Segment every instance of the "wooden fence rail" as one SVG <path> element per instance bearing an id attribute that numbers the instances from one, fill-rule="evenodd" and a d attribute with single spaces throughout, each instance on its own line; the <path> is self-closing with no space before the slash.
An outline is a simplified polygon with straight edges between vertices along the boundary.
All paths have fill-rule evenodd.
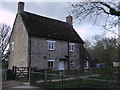
<path id="1" fill-rule="evenodd" d="M 61 86 L 62 89 L 64 83 L 66 82 L 64 81 L 75 80 L 80 82 L 84 81 L 83 82 L 87 80 L 90 81 L 99 82 L 104 84 L 105 83 L 109 83 L 110 85 L 110 83 L 114 85 L 120 84 L 120 82 L 115 81 L 111 80 L 107 80 L 99 79 L 92 78 L 90 77 L 100 76 L 98 74 L 94 75 L 90 75 L 78 77 L 79 76 L 73 76 L 61 74 L 62 72 L 58 74 L 48 73 L 50 72 L 45 71 L 43 72 L 33 72 L 31 73 L 30 82 L 31 85 L 39 85 L 40 83 L 44 83 L 46 86 L 47 89 L 48 88 L 50 87 L 47 87 L 47 84 L 48 85 L 53 82 L 59 82 Z"/>

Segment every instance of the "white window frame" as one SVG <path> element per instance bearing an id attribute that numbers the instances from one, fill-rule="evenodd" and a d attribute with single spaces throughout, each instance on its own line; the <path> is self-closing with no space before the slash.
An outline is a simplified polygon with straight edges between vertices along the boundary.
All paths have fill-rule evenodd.
<path id="1" fill-rule="evenodd" d="M 71 68 L 72 67 L 76 66 L 75 65 L 75 62 L 74 61 L 70 61 Z"/>
<path id="2" fill-rule="evenodd" d="M 69 43 L 69 50 L 70 52 L 74 52 L 75 47 L 75 43 Z"/>
<path id="3" fill-rule="evenodd" d="M 47 39 L 48 45 L 48 50 L 55 50 L 55 45 L 56 41 L 48 40 Z"/>
<path id="4" fill-rule="evenodd" d="M 89 62 L 88 61 L 84 61 L 84 69 L 88 69 L 89 67 Z"/>
<path id="5" fill-rule="evenodd" d="M 11 42 L 11 49 L 14 50 L 14 42 Z"/>
<path id="6" fill-rule="evenodd" d="M 52 68 L 54 68 L 54 61 L 55 63 L 55 60 L 48 60 L 48 68 Z M 49 66 L 49 62 L 52 62 L 53 64 L 51 64 L 50 63 L 50 67 Z M 53 65 L 52 67 L 51 65 Z"/>

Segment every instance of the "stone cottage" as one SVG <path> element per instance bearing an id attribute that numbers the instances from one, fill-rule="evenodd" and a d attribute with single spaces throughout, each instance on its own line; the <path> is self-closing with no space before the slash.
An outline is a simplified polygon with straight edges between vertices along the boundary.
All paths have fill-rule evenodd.
<path id="1" fill-rule="evenodd" d="M 8 68 L 12 70 L 12 66 L 29 67 L 35 67 L 41 69 L 46 69 L 51 68 L 54 70 L 58 70 L 75 69 L 79 69 L 82 67 L 81 58 L 80 59 L 81 55 L 80 47 L 83 46 L 84 42 L 83 41 L 74 29 L 72 25 L 72 17 L 70 16 L 66 17 L 66 22 L 61 21 L 38 15 L 24 11 L 24 4 L 23 2 L 19 2 L 18 5 L 18 13 L 17 13 L 13 28 L 12 33 L 10 39 L 10 47 L 9 64 Z"/>

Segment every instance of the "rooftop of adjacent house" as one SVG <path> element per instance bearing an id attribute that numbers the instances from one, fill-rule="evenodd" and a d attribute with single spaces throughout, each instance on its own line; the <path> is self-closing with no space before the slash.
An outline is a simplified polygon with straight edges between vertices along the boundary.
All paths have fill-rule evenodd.
<path id="1" fill-rule="evenodd" d="M 72 42 L 84 43 L 83 41 L 71 25 L 65 22 L 64 22 L 57 20 L 41 16 L 31 13 L 23 11 L 23 12 L 20 13 L 20 14 L 22 18 L 28 33 L 28 35 L 33 36 L 42 37 L 54 39 L 58 40 L 62 40 Z"/>

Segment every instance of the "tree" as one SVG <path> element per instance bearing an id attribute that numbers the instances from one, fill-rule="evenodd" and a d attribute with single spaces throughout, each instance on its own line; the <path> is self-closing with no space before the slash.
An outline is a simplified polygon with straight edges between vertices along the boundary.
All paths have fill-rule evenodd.
<path id="1" fill-rule="evenodd" d="M 99 63 L 112 63 L 113 61 L 117 61 L 118 59 L 118 48 L 117 39 L 115 38 L 111 38 L 105 37 L 101 38 L 101 37 L 97 35 L 95 36 L 94 37 L 94 41 L 95 39 L 94 45 L 93 43 L 91 47 L 90 45 L 90 48 L 88 50 L 90 54 L 93 58 L 98 60 Z"/>
<path id="2" fill-rule="evenodd" d="M 3 58 L 5 53 L 6 47 L 7 47 L 10 35 L 10 30 L 11 30 L 10 26 L 9 26 L 5 24 L 1 24 L 0 27 L 0 55 L 2 60 Z"/>
<path id="3" fill-rule="evenodd" d="M 84 47 L 88 50 L 90 50 L 92 47 L 92 45 L 90 41 L 86 40 L 83 42 L 85 42 Z"/>
<path id="4" fill-rule="evenodd" d="M 120 17 L 120 9 L 119 11 L 120 7 L 120 4 L 117 2 L 102 2 L 100 1 L 102 0 L 98 0 L 101 2 L 79 2 L 70 4 L 71 5 L 71 9 L 70 12 L 73 16 L 74 18 L 80 20 L 80 21 L 85 19 L 88 18 L 93 20 L 94 18 L 94 25 L 97 25 L 105 29 L 110 30 L 110 28 L 114 27 L 114 26 L 118 25 L 118 17 Z M 99 25 L 99 21 L 97 24 L 97 20 L 99 19 L 102 19 L 101 16 L 105 17 L 104 24 L 102 22 L 102 25 Z M 109 29 L 108 27 L 109 25 Z"/>

